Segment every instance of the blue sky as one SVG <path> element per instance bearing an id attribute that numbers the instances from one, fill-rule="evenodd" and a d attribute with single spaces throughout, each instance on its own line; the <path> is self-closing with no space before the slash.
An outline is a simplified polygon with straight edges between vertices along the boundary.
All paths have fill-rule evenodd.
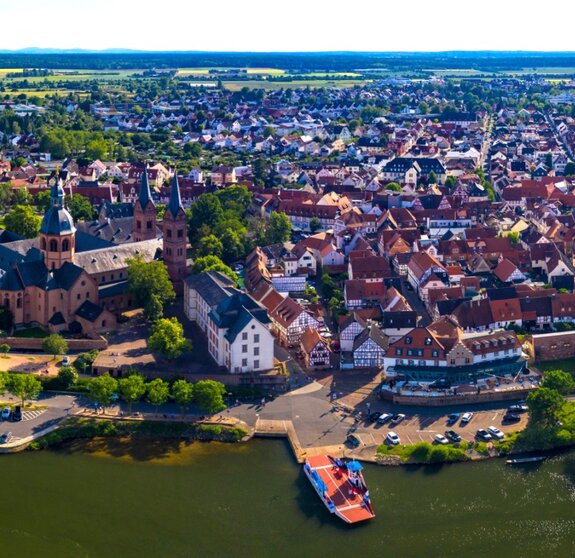
<path id="1" fill-rule="evenodd" d="M 575 39 L 567 24 L 575 14 L 575 3 L 555 0 L 540 1 L 484 0 L 469 3 L 462 0 L 329 0 L 121 0 L 0 0 L 0 12 L 3 23 L 0 34 L 0 49 L 17 49 L 27 47 L 104 49 L 121 48 L 153 50 L 294 51 L 330 51 L 337 50 L 360 51 L 523 50 L 575 50 Z"/>

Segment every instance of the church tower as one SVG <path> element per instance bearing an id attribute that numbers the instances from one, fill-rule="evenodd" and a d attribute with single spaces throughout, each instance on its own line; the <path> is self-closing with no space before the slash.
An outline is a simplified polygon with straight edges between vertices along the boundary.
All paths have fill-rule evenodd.
<path id="1" fill-rule="evenodd" d="M 163 260 L 168 269 L 169 274 L 173 283 L 180 284 L 186 273 L 187 218 L 182 203 L 177 174 L 175 170 L 169 200 L 163 220 Z"/>
<path id="2" fill-rule="evenodd" d="M 40 247 L 45 256 L 45 263 L 47 268 L 51 270 L 60 268 L 66 262 L 73 262 L 75 249 L 75 233 L 76 231 L 72 217 L 65 207 L 64 202 L 65 196 L 61 178 L 56 175 L 54 183 L 51 188 L 51 203 L 50 207 L 43 217 L 40 229 Z"/>
<path id="3" fill-rule="evenodd" d="M 146 163 L 142 174 L 141 183 L 138 199 L 135 204 L 134 210 L 133 231 L 134 242 L 156 239 L 156 208 L 151 196 L 148 178 L 148 167 Z"/>

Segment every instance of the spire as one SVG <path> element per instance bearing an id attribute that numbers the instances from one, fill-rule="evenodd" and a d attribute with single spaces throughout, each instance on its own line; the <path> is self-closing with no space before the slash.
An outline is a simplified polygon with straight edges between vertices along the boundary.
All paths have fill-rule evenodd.
<path id="1" fill-rule="evenodd" d="M 176 218 L 179 212 L 183 210 L 180 191 L 179 184 L 177 176 L 177 169 L 175 169 L 172 184 L 168 206 L 168 209 L 174 218 Z"/>
<path id="2" fill-rule="evenodd" d="M 51 188 L 51 205 L 54 206 L 63 207 L 65 194 L 64 192 L 62 180 L 59 175 L 59 173 L 57 173 L 53 184 Z"/>
<path id="3" fill-rule="evenodd" d="M 148 178 L 148 164 L 146 163 L 143 170 L 138 200 L 142 209 L 145 210 L 149 202 L 154 205 L 151 195 Z"/>

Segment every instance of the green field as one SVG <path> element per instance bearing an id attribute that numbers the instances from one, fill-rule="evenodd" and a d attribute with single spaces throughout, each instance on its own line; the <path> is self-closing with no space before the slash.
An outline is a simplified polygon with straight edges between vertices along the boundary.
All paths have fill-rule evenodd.
<path id="1" fill-rule="evenodd" d="M 245 87 L 252 89 L 260 89 L 269 90 L 288 89 L 303 88 L 307 87 L 314 88 L 350 88 L 356 85 L 363 85 L 373 80 L 343 80 L 339 81 L 324 79 L 314 79 L 312 80 L 276 81 L 258 80 L 229 80 L 231 81 L 222 80 L 224 87 L 231 91 L 238 91 Z"/>
<path id="2" fill-rule="evenodd" d="M 282 75 L 286 73 L 285 70 L 270 68 L 180 68 L 177 73 L 178 76 L 205 76 L 209 75 L 209 70 L 216 69 L 221 71 L 238 70 L 246 69 L 248 75 Z"/>

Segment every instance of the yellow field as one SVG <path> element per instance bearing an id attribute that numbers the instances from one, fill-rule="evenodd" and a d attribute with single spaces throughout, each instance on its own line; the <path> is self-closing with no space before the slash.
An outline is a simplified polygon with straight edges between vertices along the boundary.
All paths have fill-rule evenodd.
<path id="1" fill-rule="evenodd" d="M 210 70 L 220 70 L 224 71 L 246 69 L 244 68 L 183 68 L 178 70 L 177 75 L 182 76 L 190 75 L 194 76 L 203 76 L 208 75 Z M 247 75 L 282 75 L 286 73 L 285 70 L 270 68 L 247 68 Z"/>

